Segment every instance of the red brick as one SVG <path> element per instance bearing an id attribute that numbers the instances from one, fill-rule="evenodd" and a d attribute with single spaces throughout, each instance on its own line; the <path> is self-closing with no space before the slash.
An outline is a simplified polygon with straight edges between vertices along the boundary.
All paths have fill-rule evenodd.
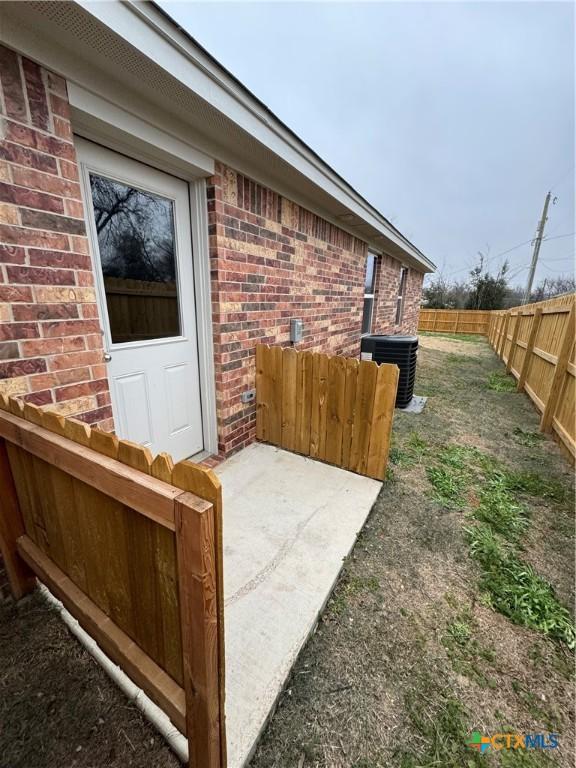
<path id="1" fill-rule="evenodd" d="M 64 201 L 59 197 L 54 196 L 6 183 L 0 182 L 0 201 L 26 207 L 40 209 L 57 213 L 64 213 Z"/>
<path id="2" fill-rule="evenodd" d="M 84 211 L 83 204 L 80 202 L 75 200 L 65 199 L 64 204 L 65 213 L 70 216 L 83 219 L 84 215 Z"/>
<path id="3" fill-rule="evenodd" d="M 67 321 L 62 321 L 48 322 L 43 324 L 43 337 L 50 338 L 69 335 L 90 334 L 100 332 L 100 325 L 98 321 L 90 320 L 73 320 Z"/>
<path id="4" fill-rule="evenodd" d="M 28 116 L 26 106 L 26 101 L 24 95 L 22 74 L 20 67 L 19 57 L 12 51 L 0 45 L 0 81 L 4 98 L 4 102 L 7 115 L 21 121 L 27 121 Z"/>
<path id="5" fill-rule="evenodd" d="M 106 379 L 90 381 L 59 388 L 55 390 L 55 397 L 57 402 L 73 399 L 102 392 L 108 389 L 108 383 Z"/>
<path id="6" fill-rule="evenodd" d="M 112 410 L 110 406 L 99 408 L 88 412 L 75 415 L 75 418 L 91 425 L 94 425 L 107 422 L 107 420 L 110 424 L 113 417 Z"/>
<path id="7" fill-rule="evenodd" d="M 77 274 L 77 285 L 84 287 L 89 287 L 94 285 L 94 276 L 92 272 L 86 271 L 79 271 Z"/>
<path id="8" fill-rule="evenodd" d="M 0 263 L 17 264 L 25 264 L 25 249 L 14 245 L 8 245 L 0 244 Z"/>
<path id="9" fill-rule="evenodd" d="M 28 248 L 30 266 L 37 266 L 54 267 L 66 269 L 74 269 L 87 270 L 91 269 L 91 259 L 88 255 L 69 252 L 56 251 Z"/>
<path id="10" fill-rule="evenodd" d="M 0 285 L 0 301 L 9 303 L 22 302 L 31 302 L 33 299 L 31 287 L 24 286 Z"/>
<path id="11" fill-rule="evenodd" d="M 41 153 L 33 149 L 21 146 L 17 144 L 4 141 L 0 145 L 0 159 L 22 166 L 53 174 L 58 174 L 58 166 L 56 158 L 46 154 Z"/>
<path id="12" fill-rule="evenodd" d="M 16 342 L 11 341 L 9 342 L 0 343 L 0 360 L 7 360 L 16 359 L 20 357 L 19 348 Z"/>
<path id="13" fill-rule="evenodd" d="M 95 377 L 91 373 L 91 368 L 84 366 L 60 371 L 56 373 L 56 377 L 58 385 L 67 385 L 79 382 L 88 381 Z"/>
<path id="14" fill-rule="evenodd" d="M 47 70 L 46 74 L 47 76 L 48 87 L 52 92 L 64 98 L 67 98 L 67 90 L 66 81 L 60 76 Z"/>
<path id="15" fill-rule="evenodd" d="M 19 227 L 6 225 L 0 225 L 0 240 L 6 243 L 13 243 L 19 245 L 28 245 L 43 248 L 65 250 L 69 250 L 69 243 L 68 236 L 63 234 Z"/>
<path id="16" fill-rule="evenodd" d="M 51 371 L 61 371 L 70 368 L 84 366 L 88 366 L 100 363 L 102 360 L 102 353 L 97 351 L 90 351 L 88 352 L 66 353 L 67 354 L 57 355 L 49 359 L 49 367 Z"/>
<path id="17" fill-rule="evenodd" d="M 0 340 L 18 340 L 23 339 L 36 338 L 40 336 L 39 328 L 37 323 L 0 323 Z"/>
<path id="18" fill-rule="evenodd" d="M 59 162 L 60 170 L 60 174 L 65 178 L 74 181 L 79 181 L 79 176 L 78 167 L 76 163 L 61 159 Z"/>
<path id="19" fill-rule="evenodd" d="M 31 209 L 22 209 L 20 213 L 22 226 L 45 230 L 76 235 L 85 233 L 85 226 L 83 220 Z"/>
<path id="20" fill-rule="evenodd" d="M 13 266 L 6 266 L 8 280 L 16 284 L 21 283 L 39 285 L 75 285 L 75 276 L 73 270 L 54 269 L 37 267 Z"/>
<path id="21" fill-rule="evenodd" d="M 102 379 L 107 377 L 108 372 L 106 364 L 102 363 L 102 364 L 92 366 L 91 371 L 91 378 L 96 379 Z"/>
<path id="22" fill-rule="evenodd" d="M 72 144 L 65 142 L 53 136 L 49 136 L 34 129 L 11 121 L 7 121 L 7 139 L 24 146 L 29 146 L 56 157 L 69 159 L 74 161 L 76 156 L 74 148 Z"/>
<path id="23" fill-rule="evenodd" d="M 78 183 L 31 169 L 18 166 L 12 166 L 13 182 L 18 185 L 28 188 L 64 197 L 69 197 L 77 200 L 81 200 L 80 188 Z"/>
<path id="24" fill-rule="evenodd" d="M 49 373 L 43 373 L 30 376 L 28 380 L 30 389 L 32 392 L 41 391 L 47 389 L 51 389 L 57 385 L 57 378 L 55 374 Z"/>
<path id="25" fill-rule="evenodd" d="M 54 114 L 69 120 L 70 112 L 67 99 L 54 94 L 50 94 L 50 103 L 52 111 Z"/>
<path id="26" fill-rule="evenodd" d="M 73 137 L 71 127 L 69 121 L 59 117 L 55 116 L 53 119 L 54 123 L 54 127 L 55 135 L 60 138 L 67 140 L 72 141 Z"/>
<path id="27" fill-rule="evenodd" d="M 24 396 L 23 399 L 24 401 L 40 406 L 46 405 L 54 402 L 53 399 L 53 392 L 49 389 L 31 393 Z"/>
<path id="28" fill-rule="evenodd" d="M 35 63 L 23 57 L 22 62 L 26 85 L 29 107 L 32 123 L 34 126 L 43 130 L 48 130 L 50 121 L 49 117 L 47 96 L 41 68 Z"/>
<path id="29" fill-rule="evenodd" d="M 78 318 L 78 308 L 76 304 L 18 304 L 13 308 L 14 320 L 45 320 L 69 318 Z"/>
<path id="30" fill-rule="evenodd" d="M 32 359 L 18 360 L 10 362 L 0 362 L 0 379 L 19 377 L 42 372 L 46 370 L 46 360 L 39 358 Z"/>
<path id="31" fill-rule="evenodd" d="M 82 317 L 86 319 L 99 319 L 99 310 L 97 304 L 91 304 L 87 303 L 82 305 Z"/>

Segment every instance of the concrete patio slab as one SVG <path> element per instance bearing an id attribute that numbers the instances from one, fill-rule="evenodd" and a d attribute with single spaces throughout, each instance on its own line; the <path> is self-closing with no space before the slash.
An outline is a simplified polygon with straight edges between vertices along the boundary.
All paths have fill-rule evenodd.
<path id="1" fill-rule="evenodd" d="M 250 757 L 261 732 L 299 652 L 311 632 L 340 572 L 343 560 L 352 547 L 381 488 L 380 482 L 263 444 L 253 444 L 215 469 L 223 484 L 224 502 L 224 535 L 227 731 L 229 768 L 242 768 Z"/>

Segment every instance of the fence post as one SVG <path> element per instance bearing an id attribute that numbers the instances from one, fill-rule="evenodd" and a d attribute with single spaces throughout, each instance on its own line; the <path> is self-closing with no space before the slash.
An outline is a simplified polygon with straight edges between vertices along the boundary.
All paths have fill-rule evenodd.
<path id="1" fill-rule="evenodd" d="M 550 431 L 559 396 L 569 360 L 569 356 L 574 342 L 575 328 L 575 314 L 574 305 L 572 305 L 561 342 L 552 382 L 548 396 L 541 419 L 540 426 L 540 431 L 545 432 Z"/>
<path id="2" fill-rule="evenodd" d="M 0 547 L 13 597 L 17 600 L 34 589 L 35 583 L 34 574 L 18 553 L 16 543 L 18 538 L 25 534 L 25 530 L 11 469 L 5 440 L 0 438 Z"/>
<path id="3" fill-rule="evenodd" d="M 181 624 L 184 687 L 186 706 L 186 732 L 189 748 L 189 768 L 223 768 L 223 747 L 220 736 L 220 705 L 218 659 L 218 595 L 216 569 L 216 544 L 213 505 L 185 491 L 175 499 L 175 524 L 178 582 Z"/>
<path id="4" fill-rule="evenodd" d="M 457 334 L 458 332 L 459 314 L 459 312 L 456 312 L 456 318 L 455 322 L 454 333 Z"/>
<path id="5" fill-rule="evenodd" d="M 510 317 L 510 312 L 508 311 L 505 315 L 503 326 L 503 332 L 498 349 L 498 356 L 503 360 L 504 350 L 507 338 L 509 321 Z"/>
<path id="6" fill-rule="evenodd" d="M 506 366 L 506 372 L 509 373 L 511 372 L 517 346 L 517 339 L 519 330 L 520 322 L 522 315 L 520 311 L 515 314 L 516 322 L 514 328 L 508 359 Z"/>
<path id="7" fill-rule="evenodd" d="M 526 379 L 530 369 L 535 341 L 540 324 L 542 315 L 542 307 L 537 307 L 535 310 L 534 316 L 527 345 L 525 352 L 525 355 L 517 386 L 517 391 L 522 391 L 524 388 Z"/>

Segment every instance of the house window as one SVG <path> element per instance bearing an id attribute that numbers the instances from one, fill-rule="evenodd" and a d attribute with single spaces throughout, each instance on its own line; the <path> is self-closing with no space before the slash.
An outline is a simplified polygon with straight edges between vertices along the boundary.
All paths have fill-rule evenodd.
<path id="1" fill-rule="evenodd" d="M 396 309 L 395 324 L 398 325 L 402 322 L 404 305 L 404 300 L 406 284 L 408 272 L 408 268 L 402 266 L 400 273 L 400 278 L 398 294 L 396 302 Z"/>
<path id="2" fill-rule="evenodd" d="M 362 336 L 371 333 L 373 316 L 375 283 L 377 258 L 375 254 L 368 253 L 365 281 L 362 327 Z"/>

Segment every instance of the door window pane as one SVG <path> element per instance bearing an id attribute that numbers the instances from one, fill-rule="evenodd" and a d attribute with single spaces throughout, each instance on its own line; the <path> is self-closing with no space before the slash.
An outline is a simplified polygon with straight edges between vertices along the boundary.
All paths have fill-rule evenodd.
<path id="1" fill-rule="evenodd" d="M 90 183 L 112 342 L 119 343 L 157 339 L 181 335 L 175 244 L 173 201 L 96 174 L 90 174 Z"/>

